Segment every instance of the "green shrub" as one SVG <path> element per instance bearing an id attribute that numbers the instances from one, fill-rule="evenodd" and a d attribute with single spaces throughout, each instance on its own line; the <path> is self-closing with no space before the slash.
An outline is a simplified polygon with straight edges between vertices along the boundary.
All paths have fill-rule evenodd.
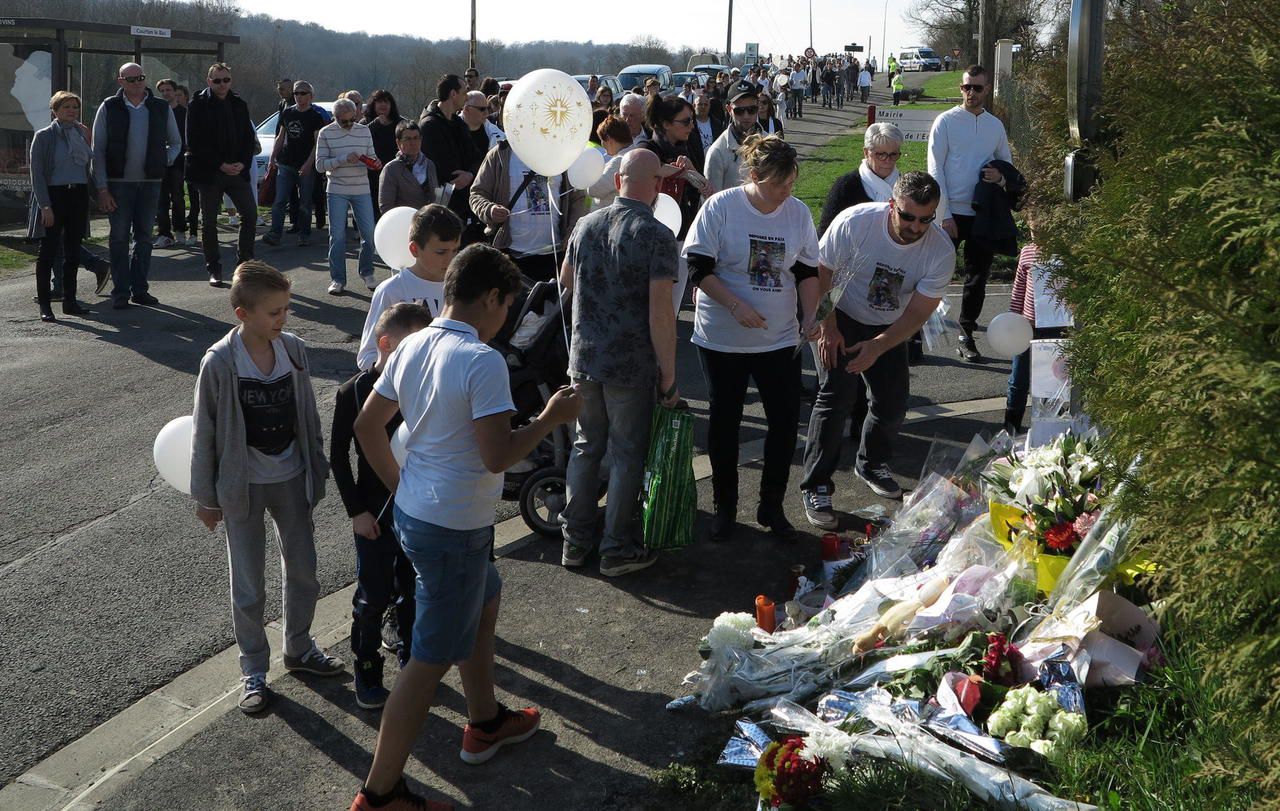
<path id="1" fill-rule="evenodd" d="M 1230 743 L 1199 754 L 1202 773 L 1258 787 L 1271 799 L 1280 795 L 1280 485 L 1280 20 L 1276 0 L 1193 0 L 1183 3 L 1117 6 L 1126 16 L 1109 21 L 1105 82 L 1106 142 L 1099 164 L 1103 181 L 1094 195 L 1077 206 L 1060 206 L 1038 235 L 1042 248 L 1063 258 L 1065 290 L 1080 325 L 1068 352 L 1073 378 L 1090 413 L 1107 431 L 1117 459 L 1143 458 L 1138 478 L 1124 505 L 1144 552 L 1161 566 L 1153 586 L 1170 606 L 1165 622 L 1179 629 L 1214 696 L 1212 717 L 1196 719 L 1230 731 Z M 1023 165 L 1035 178 L 1041 199 L 1061 193 L 1061 159 L 1066 150 L 1061 62 L 1044 65 L 1028 82 L 1040 126 L 1014 138 L 1035 147 Z"/>

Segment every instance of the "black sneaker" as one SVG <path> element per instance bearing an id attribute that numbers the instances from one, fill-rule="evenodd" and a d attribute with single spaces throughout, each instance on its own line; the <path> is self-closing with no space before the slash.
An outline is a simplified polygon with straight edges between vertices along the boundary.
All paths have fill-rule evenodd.
<path id="1" fill-rule="evenodd" d="M 344 672 L 345 666 L 341 659 L 331 656 L 314 646 L 308 651 L 298 658 L 285 653 L 283 660 L 286 671 L 297 672 L 321 676 L 336 676 Z"/>
<path id="2" fill-rule="evenodd" d="M 132 295 L 132 302 L 139 305 L 152 306 L 159 304 L 159 299 L 147 293 L 146 293 Z"/>
<path id="3" fill-rule="evenodd" d="M 731 540 L 736 524 L 736 508 L 717 508 L 713 514 L 710 537 L 713 542 L 720 543 Z"/>
<path id="4" fill-rule="evenodd" d="M 279 246 L 281 237 L 269 231 L 268 233 L 263 235 L 262 242 L 271 246 Z"/>
<path id="5" fill-rule="evenodd" d="M 562 546 L 562 566 L 569 568 L 581 568 L 592 550 L 582 547 L 565 540 Z"/>
<path id="6" fill-rule="evenodd" d="M 648 568 L 656 562 L 658 556 L 656 551 L 648 549 L 640 549 L 629 555 L 609 555 L 601 558 L 599 572 L 606 577 L 614 577 Z"/>
<path id="7" fill-rule="evenodd" d="M 239 709 L 246 714 L 256 714 L 264 710 L 270 702 L 272 694 L 266 685 L 266 674 L 261 673 L 243 677 L 243 692 L 238 704 Z"/>
<path id="8" fill-rule="evenodd" d="M 881 464 L 866 470 L 855 468 L 856 475 L 867 484 L 872 491 L 883 497 L 896 499 L 902 497 L 902 489 L 892 475 L 888 465 Z"/>
<path id="9" fill-rule="evenodd" d="M 826 530 L 835 530 L 838 526 L 838 520 L 833 511 L 832 495 L 829 486 L 822 485 L 810 490 L 802 490 L 802 498 L 808 522 L 814 526 Z"/>
<path id="10" fill-rule="evenodd" d="M 769 529 L 771 534 L 781 540 L 793 540 L 796 534 L 796 530 L 786 517 L 782 504 L 775 504 L 767 505 L 762 503 L 758 508 L 756 516 L 757 523 Z"/>
<path id="11" fill-rule="evenodd" d="M 981 355 L 977 349 L 975 341 L 971 336 L 962 334 L 960 337 L 957 352 L 962 359 L 969 362 L 975 362 L 981 359 Z"/>
<path id="12" fill-rule="evenodd" d="M 389 695 L 389 691 L 383 686 L 383 659 L 379 657 L 371 660 L 357 660 L 355 664 L 354 684 L 357 705 L 364 709 L 378 709 L 384 706 Z"/>

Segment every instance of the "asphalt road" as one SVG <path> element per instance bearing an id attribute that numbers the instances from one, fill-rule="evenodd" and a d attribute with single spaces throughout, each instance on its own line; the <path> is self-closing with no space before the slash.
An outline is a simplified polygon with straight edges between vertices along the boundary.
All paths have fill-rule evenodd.
<path id="1" fill-rule="evenodd" d="M 7 699 L 0 705 L 0 785 L 130 704 L 231 644 L 224 541 L 195 522 L 189 500 L 159 480 L 151 460 L 151 444 L 161 425 L 190 410 L 194 375 L 202 353 L 235 322 L 225 292 L 208 288 L 199 254 L 188 250 L 157 250 L 151 275 L 160 306 L 112 312 L 105 299 L 82 295 L 95 308 L 92 315 L 47 325 L 36 319 L 30 275 L 0 282 L 0 534 L 0 687 Z M 353 372 L 354 353 L 369 298 L 363 290 L 334 298 L 323 293 L 328 280 L 324 246 L 272 248 L 259 244 L 258 257 L 287 270 L 295 285 L 290 329 L 307 341 L 322 420 L 328 425 L 335 388 Z M 913 372 L 913 405 L 1002 396 L 1008 363 L 965 366 L 944 353 L 932 356 Z M 332 488 L 315 515 L 322 595 L 353 581 L 350 526 Z M 795 140 L 818 143 L 850 123 L 853 114 L 807 114 L 806 129 L 795 127 Z M 702 381 L 690 346 L 681 346 L 681 387 L 696 409 L 705 409 Z M 743 441 L 761 435 L 763 416 L 754 405 L 744 421 Z M 598 703 L 607 706 L 615 686 L 601 670 Z M 1007 298 L 993 293 L 983 320 L 1007 306 Z M 278 595 L 278 566 L 268 563 L 268 595 Z M 607 658 L 584 637 L 580 645 L 586 657 Z M 278 596 L 268 599 L 267 617 L 279 616 Z M 231 233 L 223 231 L 224 261 L 229 263 Z M 713 609 L 699 603 L 697 615 Z"/>

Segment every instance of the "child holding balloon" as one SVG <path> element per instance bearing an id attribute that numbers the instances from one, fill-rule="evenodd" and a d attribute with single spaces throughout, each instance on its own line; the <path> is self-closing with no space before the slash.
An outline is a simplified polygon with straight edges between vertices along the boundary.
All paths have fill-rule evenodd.
<path id="1" fill-rule="evenodd" d="M 364 709 L 382 708 L 389 693 L 382 685 L 383 661 L 380 651 L 382 618 L 390 605 L 396 604 L 396 628 L 399 640 L 398 658 L 401 667 L 409 660 L 415 611 L 415 571 L 394 534 L 392 517 L 394 508 L 391 494 L 370 465 L 354 433 L 354 423 L 388 359 L 403 339 L 429 325 L 433 314 L 422 304 L 402 301 L 385 308 L 377 318 L 373 332 L 377 356 L 373 369 L 357 373 L 337 390 L 331 435 L 330 462 L 334 479 L 352 523 L 356 556 L 357 587 L 353 600 L 351 643 L 354 658 L 356 703 Z M 385 426 L 390 437 L 403 421 L 398 411 Z M 355 444 L 357 464 L 353 475 L 349 449 Z M 435 205 L 456 221 L 460 233 L 461 223 L 450 210 Z"/>
<path id="2" fill-rule="evenodd" d="M 235 271 L 229 297 L 239 324 L 209 349 L 201 361 L 194 398 L 190 494 L 197 501 L 196 515 L 212 533 L 219 522 L 225 522 L 230 574 L 233 623 L 244 684 L 239 708 L 248 715 L 265 709 L 271 697 L 265 683 L 271 653 L 264 628 L 266 535 L 263 518 L 269 513 L 279 541 L 283 571 L 284 664 L 287 670 L 325 676 L 341 674 L 345 665 L 318 648 L 310 633 L 318 592 L 312 512 L 323 495 L 328 469 L 304 342 L 283 330 L 289 310 L 291 284 L 285 275 L 261 261 L 243 262 Z"/>

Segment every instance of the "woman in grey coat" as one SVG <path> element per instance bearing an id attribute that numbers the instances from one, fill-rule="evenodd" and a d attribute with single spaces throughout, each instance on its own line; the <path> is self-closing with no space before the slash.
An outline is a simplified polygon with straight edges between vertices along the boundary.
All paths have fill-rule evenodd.
<path id="1" fill-rule="evenodd" d="M 77 94 L 59 90 L 49 101 L 55 120 L 34 134 L 29 160 L 33 195 L 28 235 L 42 240 L 36 264 L 37 298 L 42 321 L 55 321 L 51 306 L 50 286 L 54 263 L 61 247 L 62 269 L 63 314 L 84 315 L 90 311 L 76 302 L 76 277 L 81 254 L 81 244 L 88 231 L 90 188 L 92 183 L 90 165 L 92 155 L 88 130 L 79 121 L 81 105 Z"/>

